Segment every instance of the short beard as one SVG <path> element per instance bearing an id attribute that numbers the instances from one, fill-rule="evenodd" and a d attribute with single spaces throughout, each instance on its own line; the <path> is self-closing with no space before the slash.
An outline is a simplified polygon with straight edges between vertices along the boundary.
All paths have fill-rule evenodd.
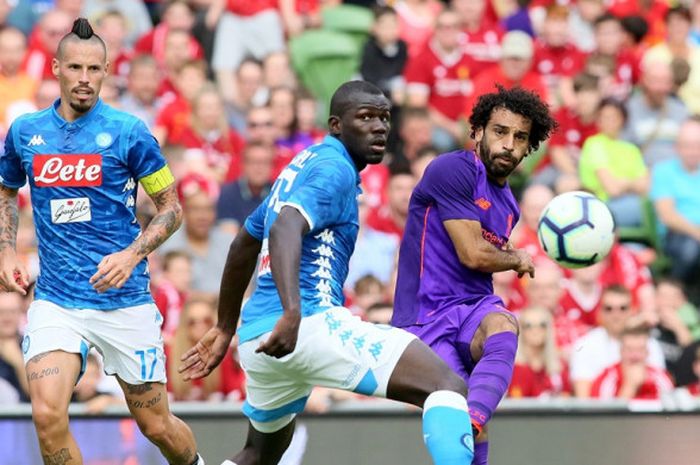
<path id="1" fill-rule="evenodd" d="M 83 114 L 89 111 L 93 106 L 93 104 L 85 103 L 83 104 L 74 102 L 70 102 L 70 107 L 76 112 L 80 114 Z"/>
<path id="2" fill-rule="evenodd" d="M 493 156 L 488 146 L 485 134 L 484 136 L 478 145 L 480 159 L 484 165 L 488 176 L 496 179 L 508 177 L 515 169 L 519 163 L 510 153 L 506 152 L 498 153 Z M 499 157 L 508 157 L 512 162 L 512 168 L 505 168 L 499 166 L 494 163 L 494 156 Z"/>

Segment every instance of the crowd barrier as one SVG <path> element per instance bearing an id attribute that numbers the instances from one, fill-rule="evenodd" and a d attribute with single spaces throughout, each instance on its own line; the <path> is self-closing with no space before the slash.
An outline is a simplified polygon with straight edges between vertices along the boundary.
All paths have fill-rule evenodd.
<path id="1" fill-rule="evenodd" d="M 638 403 L 583 401 L 574 399 L 528 400 L 504 400 L 490 426 L 490 465 L 700 465 L 700 400 L 685 397 L 669 398 L 661 402 Z M 431 465 L 423 445 L 419 410 L 388 401 L 358 401 L 340 404 L 324 415 L 302 415 L 299 419 L 296 440 L 284 465 Z M 125 409 L 116 405 L 97 417 L 89 415 L 81 405 L 71 405 L 71 426 L 83 452 L 85 465 L 167 465 L 154 448 L 140 433 Z M 230 403 L 174 403 L 172 409 L 192 427 L 208 465 L 217 465 L 242 446 L 248 427 L 238 405 Z M 0 406 L 0 465 L 41 465 L 29 405 Z"/>

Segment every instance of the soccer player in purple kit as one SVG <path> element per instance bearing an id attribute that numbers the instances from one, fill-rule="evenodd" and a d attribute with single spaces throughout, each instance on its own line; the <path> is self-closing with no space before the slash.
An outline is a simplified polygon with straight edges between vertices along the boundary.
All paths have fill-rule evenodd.
<path id="1" fill-rule="evenodd" d="M 488 448 L 486 425 L 510 384 L 517 345 L 518 322 L 493 292 L 492 273 L 514 269 L 521 277 L 526 274 L 534 277 L 533 259 L 524 250 L 512 249 L 508 242 L 511 231 L 519 217 L 518 205 L 507 182 L 508 177 L 523 159 L 549 137 L 556 125 L 545 103 L 535 94 L 520 88 L 506 89 L 499 86 L 496 92 L 482 95 L 474 106 L 470 119 L 471 135 L 476 143 L 474 152 L 461 150 L 441 155 L 430 164 L 412 194 L 406 227 L 400 250 L 394 311 L 392 324 L 414 333 L 430 346 L 467 383 L 469 412 L 475 433 L 475 449 L 474 464 L 487 464 Z"/>

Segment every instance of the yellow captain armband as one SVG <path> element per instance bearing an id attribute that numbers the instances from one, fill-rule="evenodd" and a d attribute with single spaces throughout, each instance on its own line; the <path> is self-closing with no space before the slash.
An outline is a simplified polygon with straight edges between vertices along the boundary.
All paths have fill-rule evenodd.
<path id="1" fill-rule="evenodd" d="M 159 192 L 173 184 L 175 180 L 169 167 L 166 165 L 155 172 L 144 177 L 139 180 L 146 192 L 151 195 Z"/>

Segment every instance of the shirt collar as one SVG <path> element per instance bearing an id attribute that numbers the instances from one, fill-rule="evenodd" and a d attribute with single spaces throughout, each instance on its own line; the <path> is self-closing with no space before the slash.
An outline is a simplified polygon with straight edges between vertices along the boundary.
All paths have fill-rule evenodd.
<path id="1" fill-rule="evenodd" d="M 352 165 L 356 172 L 356 182 L 358 185 L 361 183 L 361 179 L 359 173 L 353 160 L 343 143 L 336 137 L 329 134 L 325 136 L 323 140 L 323 144 L 329 145 L 339 152 L 340 152 L 343 157 Z"/>
<path id="2" fill-rule="evenodd" d="M 66 121 L 57 111 L 61 103 L 61 99 L 59 98 L 52 104 L 52 114 L 59 127 L 63 128 L 64 126 L 71 125 L 79 128 L 83 128 L 88 123 L 99 113 L 103 104 L 101 98 L 98 98 L 92 108 L 85 114 L 76 119 L 75 121 L 71 122 Z"/>

